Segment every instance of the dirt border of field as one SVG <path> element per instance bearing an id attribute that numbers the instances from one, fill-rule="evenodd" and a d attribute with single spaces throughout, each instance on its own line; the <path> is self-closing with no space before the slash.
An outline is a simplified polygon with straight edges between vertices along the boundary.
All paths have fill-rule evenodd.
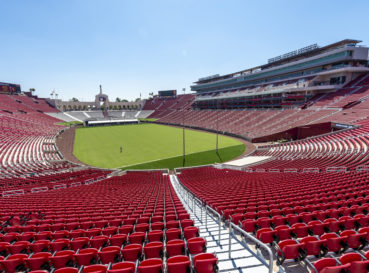
<path id="1" fill-rule="evenodd" d="M 58 136 L 56 140 L 56 144 L 58 148 L 61 152 L 64 158 L 65 159 L 72 162 L 86 166 L 96 168 L 95 166 L 91 166 L 84 163 L 74 156 L 73 152 L 74 148 L 75 136 L 75 132 L 77 128 L 82 127 L 82 125 L 78 125 L 76 126 L 72 126 L 67 129 Z"/>
<path id="2" fill-rule="evenodd" d="M 77 126 L 73 126 L 66 130 L 58 136 L 56 140 L 56 144 L 58 148 L 61 152 L 66 160 L 86 166 L 97 168 L 94 166 L 88 165 L 82 162 L 77 158 L 73 155 L 75 136 L 75 130 L 83 126 L 78 124 Z M 235 158 L 229 161 L 237 160 L 244 157 L 250 154 L 255 151 L 256 147 L 254 144 L 245 140 L 244 139 L 226 135 L 223 136 L 232 138 L 242 142 L 246 146 L 244 153 Z M 204 130 L 191 128 L 186 128 L 186 130 L 190 130 L 194 131 L 205 132 L 215 134 L 215 133 Z M 169 125 L 154 123 L 155 124 L 172 127 L 181 128 L 183 127 L 181 126 Z M 72 145 L 69 144 L 72 143 Z M 225 163 L 227 162 L 222 162 Z"/>

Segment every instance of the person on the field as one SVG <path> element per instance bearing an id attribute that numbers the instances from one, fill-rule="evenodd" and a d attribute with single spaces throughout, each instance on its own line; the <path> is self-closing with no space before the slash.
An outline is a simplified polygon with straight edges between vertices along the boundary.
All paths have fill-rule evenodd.
<path id="1" fill-rule="evenodd" d="M 122 145 L 120 148 L 120 153 L 122 153 Z"/>

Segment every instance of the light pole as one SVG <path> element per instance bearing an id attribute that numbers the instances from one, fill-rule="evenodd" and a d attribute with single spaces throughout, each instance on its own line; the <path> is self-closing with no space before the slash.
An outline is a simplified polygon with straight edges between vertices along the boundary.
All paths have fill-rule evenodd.
<path id="1" fill-rule="evenodd" d="M 217 110 L 216 117 L 216 153 L 218 156 L 219 158 L 218 146 L 219 130 L 219 110 L 218 108 L 219 104 L 219 100 L 217 100 L 217 107 L 216 112 Z"/>
<path id="2" fill-rule="evenodd" d="M 182 112 L 183 110 L 182 117 L 182 124 L 183 128 L 182 132 L 183 138 L 183 168 L 185 165 L 185 111 L 183 108 Z M 185 92 L 186 88 L 183 88 L 182 90 L 185 95 Z"/>

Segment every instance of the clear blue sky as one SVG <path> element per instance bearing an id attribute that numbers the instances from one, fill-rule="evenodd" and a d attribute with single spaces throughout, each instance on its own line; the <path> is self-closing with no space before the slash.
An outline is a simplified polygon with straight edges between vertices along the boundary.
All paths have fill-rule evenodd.
<path id="1" fill-rule="evenodd" d="M 143 97 L 147 97 L 149 92 L 160 90 L 189 88 L 193 81 L 205 76 L 229 73 L 265 63 L 268 58 L 315 43 L 323 45 L 346 38 L 362 39 L 364 44 L 369 44 L 369 0 L 348 1 L 340 0 L 287 0 L 253 1 L 241 0 L 237 1 L 215 0 L 208 1 L 194 0 L 133 0 L 129 1 L 119 0 L 32 0 L 5 0 L 0 2 L 1 15 L 0 26 L 2 40 L 0 44 L 1 63 L 0 68 L 0 81 L 18 83 L 22 85 L 22 89 L 36 88 L 36 94 L 46 98 L 54 88 L 64 100 L 74 97 L 85 100 L 91 100 L 98 91 L 98 85 L 102 84 L 105 92 L 113 99 L 118 96 L 122 98 L 133 99 L 138 98 L 141 91 Z"/>

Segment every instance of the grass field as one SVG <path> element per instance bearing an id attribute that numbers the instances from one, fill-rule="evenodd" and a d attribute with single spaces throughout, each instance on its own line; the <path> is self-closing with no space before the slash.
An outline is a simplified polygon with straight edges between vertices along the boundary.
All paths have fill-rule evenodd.
<path id="1" fill-rule="evenodd" d="M 142 124 L 138 125 L 114 126 L 103 127 L 81 128 L 76 130 L 74 149 L 74 155 L 83 162 L 89 165 L 106 168 L 139 169 L 162 168 L 173 168 L 182 166 L 182 156 L 183 152 L 182 137 L 182 129 L 173 127 L 155 124 Z M 219 135 L 219 157 L 215 151 L 216 135 L 209 133 L 185 129 L 186 148 L 186 162 L 185 166 L 192 166 L 227 161 L 238 156 L 244 152 L 245 148 L 243 143 L 233 138 Z M 122 146 L 122 153 L 119 151 Z"/>

